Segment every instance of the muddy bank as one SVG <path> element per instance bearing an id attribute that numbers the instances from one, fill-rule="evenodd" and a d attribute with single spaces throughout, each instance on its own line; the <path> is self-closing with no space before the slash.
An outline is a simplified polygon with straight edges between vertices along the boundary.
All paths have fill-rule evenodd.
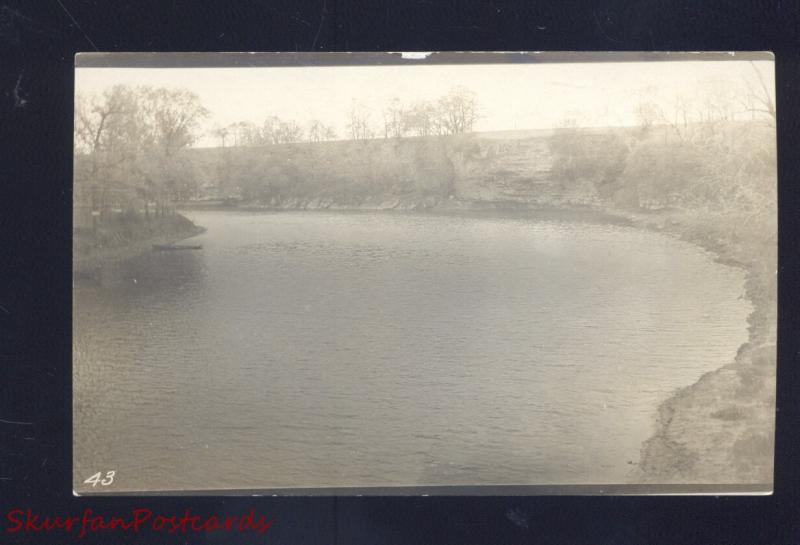
<path id="1" fill-rule="evenodd" d="M 491 214 L 516 215 L 523 217 L 548 217 L 592 221 L 607 223 L 630 225 L 632 221 L 617 213 L 611 212 L 596 206 L 572 204 L 568 205 L 558 202 L 523 202 L 515 200 L 474 200 L 455 198 L 441 199 L 433 197 L 426 199 L 394 199 L 386 200 L 376 199 L 353 203 L 343 203 L 317 199 L 299 200 L 293 199 L 275 204 L 268 204 L 249 202 L 234 205 L 218 203 L 181 203 L 180 208 L 186 211 L 192 210 L 262 212 L 316 211 L 362 212 L 429 212 L 435 214 Z"/>

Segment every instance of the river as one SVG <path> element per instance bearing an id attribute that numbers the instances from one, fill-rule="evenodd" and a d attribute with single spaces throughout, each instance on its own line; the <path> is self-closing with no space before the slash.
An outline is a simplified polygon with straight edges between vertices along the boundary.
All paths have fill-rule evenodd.
<path id="1" fill-rule="evenodd" d="M 110 491 L 305 487 L 624 483 L 631 478 L 643 441 L 654 433 L 657 407 L 678 389 L 731 361 L 747 334 L 746 318 L 752 307 L 743 296 L 744 272 L 716 262 L 707 251 L 667 236 L 623 226 L 546 218 L 395 213 L 193 211 L 187 216 L 208 231 L 186 242 L 204 245 L 199 251 L 152 252 L 121 264 L 99 285 L 74 285 L 74 477 L 77 491 L 94 490 L 82 480 L 97 472 L 115 471 Z"/>

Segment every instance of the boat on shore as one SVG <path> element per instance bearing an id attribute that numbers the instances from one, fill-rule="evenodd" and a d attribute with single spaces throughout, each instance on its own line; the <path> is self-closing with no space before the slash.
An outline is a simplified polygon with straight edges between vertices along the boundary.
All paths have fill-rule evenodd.
<path id="1" fill-rule="evenodd" d="M 167 244 L 153 244 L 152 247 L 154 251 L 167 251 L 190 250 L 198 250 L 202 249 L 202 245 L 189 245 Z"/>

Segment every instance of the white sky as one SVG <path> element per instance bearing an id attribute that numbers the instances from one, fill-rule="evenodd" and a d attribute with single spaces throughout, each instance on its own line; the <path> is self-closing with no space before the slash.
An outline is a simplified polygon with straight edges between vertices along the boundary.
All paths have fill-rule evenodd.
<path id="1" fill-rule="evenodd" d="M 211 114 L 203 130 L 240 121 L 252 121 L 259 125 L 268 116 L 273 115 L 305 125 L 314 118 L 334 127 L 340 136 L 345 134 L 347 112 L 353 99 L 361 101 L 372 113 L 372 120 L 377 130 L 383 108 L 394 96 L 408 103 L 421 99 L 433 99 L 462 84 L 476 93 L 481 109 L 481 117 L 474 130 L 481 131 L 546 128 L 556 126 L 566 117 L 578 117 L 586 126 L 631 125 L 635 123 L 634 109 L 643 95 L 669 109 L 671 101 L 679 94 L 699 104 L 710 89 L 734 89 L 747 79 L 756 82 L 753 65 L 748 61 L 676 61 L 607 63 L 379 66 L 203 68 L 76 68 L 76 92 L 84 94 L 98 93 L 115 84 L 144 85 L 186 88 L 196 93 Z M 774 62 L 756 60 L 755 65 L 774 97 Z M 212 137 L 204 136 L 197 145 L 216 145 Z"/>

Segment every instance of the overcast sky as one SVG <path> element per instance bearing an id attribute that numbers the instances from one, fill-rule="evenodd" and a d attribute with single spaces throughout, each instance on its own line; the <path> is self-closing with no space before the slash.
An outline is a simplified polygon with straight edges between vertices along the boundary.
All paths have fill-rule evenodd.
<path id="1" fill-rule="evenodd" d="M 382 109 L 394 96 L 408 103 L 423 99 L 433 99 L 462 84 L 477 95 L 482 113 L 475 130 L 484 131 L 556 127 L 566 117 L 577 117 L 586 126 L 635 125 L 634 109 L 643 95 L 668 109 L 677 94 L 699 102 L 705 89 L 733 89 L 747 79 L 756 82 L 753 65 L 748 61 L 692 61 L 603 63 L 456 65 L 214 68 L 76 68 L 76 91 L 83 94 L 98 93 L 115 84 L 144 85 L 187 88 L 196 93 L 211 114 L 203 130 L 240 121 L 251 121 L 260 124 L 267 117 L 273 115 L 305 125 L 314 118 L 334 127 L 339 135 L 346 134 L 347 112 L 353 99 L 357 99 L 372 111 L 372 119 L 377 130 Z M 774 70 L 772 61 L 755 61 L 756 66 L 774 96 Z M 197 145 L 215 145 L 215 139 L 205 135 Z"/>

